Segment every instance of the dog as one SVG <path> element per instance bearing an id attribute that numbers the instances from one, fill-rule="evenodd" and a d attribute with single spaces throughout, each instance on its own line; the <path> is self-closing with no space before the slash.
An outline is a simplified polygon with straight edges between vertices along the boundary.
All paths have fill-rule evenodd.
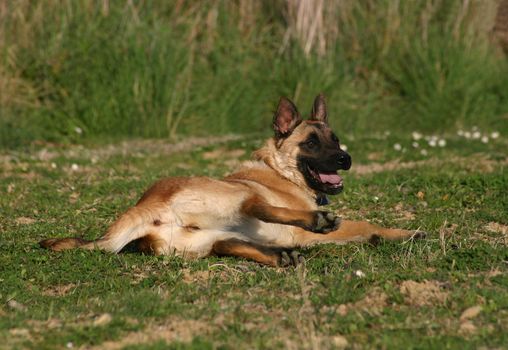
<path id="1" fill-rule="evenodd" d="M 117 221 L 112 224 L 104 236 L 94 241 L 89 241 L 79 238 L 47 239 L 40 242 L 42 247 L 57 251 L 75 248 L 98 249 L 118 253 L 127 245 L 133 243 L 141 253 L 160 255 L 174 254 L 189 258 L 200 258 L 212 255 L 241 257 L 274 267 L 296 265 L 305 261 L 295 249 L 325 243 L 344 244 L 348 242 L 372 241 L 380 238 L 394 240 L 425 236 L 425 232 L 383 228 L 364 221 L 341 220 L 336 214 L 318 209 L 318 201 L 329 195 L 335 195 L 343 191 L 343 180 L 337 172 L 351 169 L 351 156 L 341 148 L 339 140 L 328 124 L 328 115 L 324 97 L 321 93 L 315 99 L 309 120 L 303 120 L 294 103 L 286 98 L 281 98 L 273 118 L 274 135 L 259 149 L 253 153 L 254 160 L 245 162 L 237 171 L 221 180 L 204 177 L 174 177 L 161 180 L 148 189 L 134 207 L 127 210 Z"/>

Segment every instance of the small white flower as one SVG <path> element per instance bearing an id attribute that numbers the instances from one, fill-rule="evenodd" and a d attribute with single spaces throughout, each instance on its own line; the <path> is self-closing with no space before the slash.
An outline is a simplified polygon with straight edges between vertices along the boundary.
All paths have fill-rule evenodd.
<path id="1" fill-rule="evenodd" d="M 83 132 L 83 130 L 79 127 L 75 127 L 74 129 L 77 134 L 81 135 Z"/>
<path id="2" fill-rule="evenodd" d="M 430 139 L 428 142 L 429 146 L 431 147 L 435 147 L 437 143 L 435 139 Z"/>
<path id="3" fill-rule="evenodd" d="M 457 133 L 458 136 L 464 136 L 464 131 L 462 130 L 458 130 Z"/>
<path id="4" fill-rule="evenodd" d="M 465 131 L 467 132 L 464 132 L 464 136 L 466 139 L 470 139 L 471 137 L 471 133 L 469 131 Z"/>
<path id="5" fill-rule="evenodd" d="M 67 349 L 68 347 L 69 349 L 74 347 L 74 344 L 71 342 L 67 342 L 66 345 Z"/>
<path id="6" fill-rule="evenodd" d="M 402 147 L 399 143 L 395 143 L 397 144 L 394 144 L 393 148 L 395 149 L 393 150 L 399 151 L 403 148 Z"/>
<path id="7" fill-rule="evenodd" d="M 58 168 L 57 167 L 56 163 L 52 162 L 51 164 L 51 168 L 54 169 Z"/>
<path id="8" fill-rule="evenodd" d="M 386 136 L 388 136 L 392 133 L 389 131 L 385 131 L 384 134 Z"/>
<path id="9" fill-rule="evenodd" d="M 74 162 L 71 166 L 71 170 L 73 171 L 77 171 L 79 168 L 80 167 L 76 164 Z"/>
<path id="10" fill-rule="evenodd" d="M 486 144 L 487 143 L 489 142 L 489 138 L 488 136 L 484 136 L 481 138 L 481 142 Z"/>
<path id="11" fill-rule="evenodd" d="M 413 142 L 412 145 L 413 148 L 418 148 L 419 147 L 419 143 L 417 142 Z"/>
<path id="12" fill-rule="evenodd" d="M 473 126 L 472 129 L 472 131 L 478 131 L 479 130 L 477 126 Z"/>
<path id="13" fill-rule="evenodd" d="M 379 197 L 378 196 L 374 196 L 373 199 L 376 203 L 379 199 Z"/>
<path id="14" fill-rule="evenodd" d="M 441 147 L 445 147 L 446 145 L 446 140 L 444 139 L 440 139 L 438 142 L 438 146 Z"/>
<path id="15" fill-rule="evenodd" d="M 428 151 L 425 149 L 423 149 L 420 151 L 421 155 L 426 156 L 428 155 Z"/>
<path id="16" fill-rule="evenodd" d="M 474 131 L 472 135 L 472 138 L 475 139 L 479 139 L 481 137 L 481 133 L 478 131 Z"/>
<path id="17" fill-rule="evenodd" d="M 360 270 L 356 270 L 354 273 L 357 277 L 362 278 L 363 278 L 367 275 L 362 271 Z"/>
<path id="18" fill-rule="evenodd" d="M 340 146 L 342 150 L 347 151 L 348 149 L 347 145 L 343 144 Z"/>
<path id="19" fill-rule="evenodd" d="M 496 131 L 494 133 L 493 131 L 490 135 L 491 138 L 493 139 L 497 139 L 500 135 L 500 133 Z"/>
<path id="20" fill-rule="evenodd" d="M 422 138 L 422 134 L 418 133 L 420 132 L 415 131 L 413 133 L 412 131 L 412 136 L 413 140 L 417 141 L 421 139 Z"/>

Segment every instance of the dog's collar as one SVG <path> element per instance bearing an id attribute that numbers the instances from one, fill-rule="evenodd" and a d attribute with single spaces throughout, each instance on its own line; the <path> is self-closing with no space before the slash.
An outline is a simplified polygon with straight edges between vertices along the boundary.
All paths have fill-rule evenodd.
<path id="1" fill-rule="evenodd" d="M 329 201 L 326 195 L 321 193 L 317 195 L 316 199 L 316 203 L 318 206 L 322 206 L 330 204 L 329 203 Z"/>

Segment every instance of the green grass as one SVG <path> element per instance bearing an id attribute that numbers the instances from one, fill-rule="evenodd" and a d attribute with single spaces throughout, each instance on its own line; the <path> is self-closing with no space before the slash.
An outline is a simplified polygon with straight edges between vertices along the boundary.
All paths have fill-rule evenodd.
<path id="1" fill-rule="evenodd" d="M 399 242 L 382 242 L 378 245 L 352 244 L 343 246 L 325 245 L 301 251 L 307 259 L 305 268 L 274 269 L 236 258 L 209 258 L 188 262 L 176 257 L 157 257 L 126 253 L 117 255 L 95 251 L 71 251 L 56 253 L 40 249 L 36 244 L 42 238 L 73 235 L 91 238 L 99 237 L 116 216 L 133 204 L 154 180 L 166 176 L 195 174 L 221 177 L 237 162 L 225 150 L 247 149 L 243 159 L 259 145 L 259 135 L 217 145 L 195 147 L 189 151 L 169 155 L 163 143 L 153 142 L 154 148 L 147 150 L 142 143 L 129 143 L 129 153 L 122 153 L 119 145 L 110 147 L 35 148 L 29 151 L 11 151 L 1 154 L 0 195 L 0 348 L 48 349 L 85 346 L 111 347 L 130 349 L 337 348 L 345 339 L 352 348 L 429 349 L 503 348 L 508 342 L 508 266 L 507 233 L 490 229 L 494 223 L 506 226 L 508 209 L 506 165 L 506 138 L 502 137 L 485 144 L 446 134 L 448 145 L 444 148 L 428 148 L 430 155 L 424 156 L 410 147 L 410 136 L 395 133 L 386 137 L 344 137 L 353 156 L 353 171 L 345 175 L 345 193 L 333 198 L 330 207 L 344 217 L 369 220 L 383 225 L 425 230 L 431 233 L 426 240 Z M 425 296 L 421 306 L 400 287 L 408 281 L 429 282 L 438 290 Z M 468 323 L 459 320 L 463 310 L 480 304 L 482 311 Z M 408 149 L 405 153 L 394 151 L 392 146 L 396 141 Z M 407 164 L 379 170 L 374 164 L 393 164 Z M 209 152 L 221 148 L 220 157 L 210 156 Z M 356 271 L 362 271 L 365 277 L 358 277 Z"/>
<path id="2" fill-rule="evenodd" d="M 51 349 L 84 347 L 136 349 L 341 348 L 347 340 L 349 348 L 452 349 L 503 348 L 508 342 L 508 240 L 506 155 L 508 128 L 508 65 L 491 34 L 496 2 L 442 1 L 325 1 L 321 14 L 310 8 L 299 13 L 294 1 L 69 1 L 9 2 L 0 10 L 0 284 L 0 349 Z M 280 95 L 292 98 L 305 116 L 317 92 L 326 94 L 330 121 L 353 156 L 353 171 L 345 175 L 346 191 L 332 200 L 329 208 L 350 219 L 366 219 L 387 226 L 430 231 L 428 239 L 398 243 L 327 245 L 301 251 L 308 260 L 304 268 L 273 269 L 233 257 L 187 261 L 177 258 L 81 251 L 54 253 L 40 249 L 36 242 L 47 237 L 79 236 L 91 239 L 100 236 L 117 216 L 133 204 L 150 184 L 163 176 L 202 175 L 221 177 L 237 164 L 237 149 L 246 149 L 243 160 L 261 143 Z M 446 147 L 432 147 L 422 139 L 414 149 L 412 131 L 446 137 Z M 219 144 L 208 139 L 189 142 L 187 137 L 230 134 L 241 135 L 240 139 Z M 316 38 L 310 40 L 311 27 L 295 23 L 322 17 Z M 481 305 L 481 312 L 468 321 L 459 319 L 466 308 Z M 489 136 L 488 142 L 456 136 L 457 130 Z M 405 289 L 413 280 L 424 290 L 411 297 Z M 187 141 L 181 148 L 153 138 Z M 492 139 L 491 132 L 498 131 L 502 137 Z"/>
<path id="3" fill-rule="evenodd" d="M 304 10 L 300 19 L 288 14 L 291 1 L 201 1 L 197 2 L 67 1 L 44 0 L 34 4 L 25 1 L 8 2 L 0 20 L 0 147 L 22 147 L 38 141 L 64 143 L 101 142 L 136 137 L 176 138 L 189 135 L 259 132 L 269 123 L 278 98 L 283 95 L 293 98 L 304 114 L 308 113 L 313 97 L 322 91 L 327 96 L 332 123 L 356 135 L 379 129 L 434 132 L 477 125 L 483 129 L 507 133 L 508 93 L 508 65 L 489 33 L 494 20 L 496 2 L 430 1 L 326 2 L 322 14 Z M 325 49 L 319 49 L 318 40 L 313 38 L 308 54 L 306 37 L 313 29 L 305 25 L 300 35 L 294 24 L 297 19 L 304 21 L 323 15 L 323 22 L 317 28 Z"/>

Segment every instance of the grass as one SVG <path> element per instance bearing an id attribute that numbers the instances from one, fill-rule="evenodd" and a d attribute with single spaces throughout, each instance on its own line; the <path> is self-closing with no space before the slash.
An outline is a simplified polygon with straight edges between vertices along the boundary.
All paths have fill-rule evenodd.
<path id="1" fill-rule="evenodd" d="M 201 1 L 197 2 L 107 1 L 66 1 L 46 0 L 35 3 L 25 0 L 7 3 L 0 8 L 0 148 L 23 148 L 36 141 L 64 143 L 100 142 L 136 137 L 180 138 L 186 136 L 262 131 L 269 121 L 278 98 L 283 95 L 294 99 L 306 114 L 313 98 L 321 90 L 327 95 L 333 123 L 357 135 L 382 127 L 392 130 L 434 132 L 474 126 L 507 132 L 508 95 L 508 65 L 491 34 L 495 19 L 496 2 L 446 1 L 381 1 L 375 2 L 313 1 Z"/>
<path id="2" fill-rule="evenodd" d="M 428 148 L 428 157 L 411 148 L 411 137 L 394 132 L 389 135 L 343 137 L 354 159 L 353 171 L 345 175 L 346 188 L 343 194 L 333 198 L 329 208 L 348 218 L 365 219 L 385 225 L 430 231 L 428 239 L 401 243 L 383 242 L 376 246 L 361 244 L 319 246 L 302 251 L 307 260 L 305 268 L 274 269 L 236 258 L 209 258 L 196 261 L 186 261 L 176 257 L 154 257 L 128 253 L 116 255 L 94 251 L 73 251 L 54 253 L 40 249 L 36 242 L 42 238 L 71 235 L 94 238 L 102 234 L 115 217 L 135 202 L 146 187 L 159 177 L 190 174 L 222 176 L 259 145 L 260 134 L 226 142 L 192 145 L 177 153 L 171 153 L 163 141 L 131 142 L 125 146 L 80 146 L 32 148 L 28 151 L 6 151 L 1 154 L 0 241 L 0 347 L 43 349 L 87 347 L 118 349 L 312 348 L 319 349 L 343 348 L 346 342 L 350 348 L 428 349 L 503 348 L 508 341 L 508 294 L 507 211 L 506 140 L 503 136 L 486 144 L 446 134 L 447 147 Z M 461 320 L 464 310 L 479 305 L 481 312 Z M 408 150 L 404 154 L 391 148 L 395 142 Z"/>
<path id="3" fill-rule="evenodd" d="M 38 1 L 19 0 L 0 4 L 0 309 L 0 349 L 100 348 L 113 349 L 391 348 L 437 349 L 502 348 L 508 343 L 508 240 L 506 155 L 508 128 L 508 65 L 492 31 L 497 7 L 494 1 L 236 1 Z M 161 177 L 180 175 L 223 176 L 260 144 L 279 96 L 290 96 L 306 115 L 313 98 L 321 90 L 326 96 L 332 126 L 345 133 L 341 139 L 353 156 L 353 170 L 345 176 L 346 190 L 329 205 L 344 217 L 431 232 L 426 240 L 398 243 L 327 245 L 304 250 L 306 267 L 275 269 L 231 257 L 186 261 L 179 258 L 81 251 L 53 253 L 38 248 L 39 239 L 72 235 L 96 239 L 118 215 L 132 205 L 149 185 Z M 413 131 L 446 139 L 446 147 L 432 147 L 427 139 L 411 137 Z"/>

